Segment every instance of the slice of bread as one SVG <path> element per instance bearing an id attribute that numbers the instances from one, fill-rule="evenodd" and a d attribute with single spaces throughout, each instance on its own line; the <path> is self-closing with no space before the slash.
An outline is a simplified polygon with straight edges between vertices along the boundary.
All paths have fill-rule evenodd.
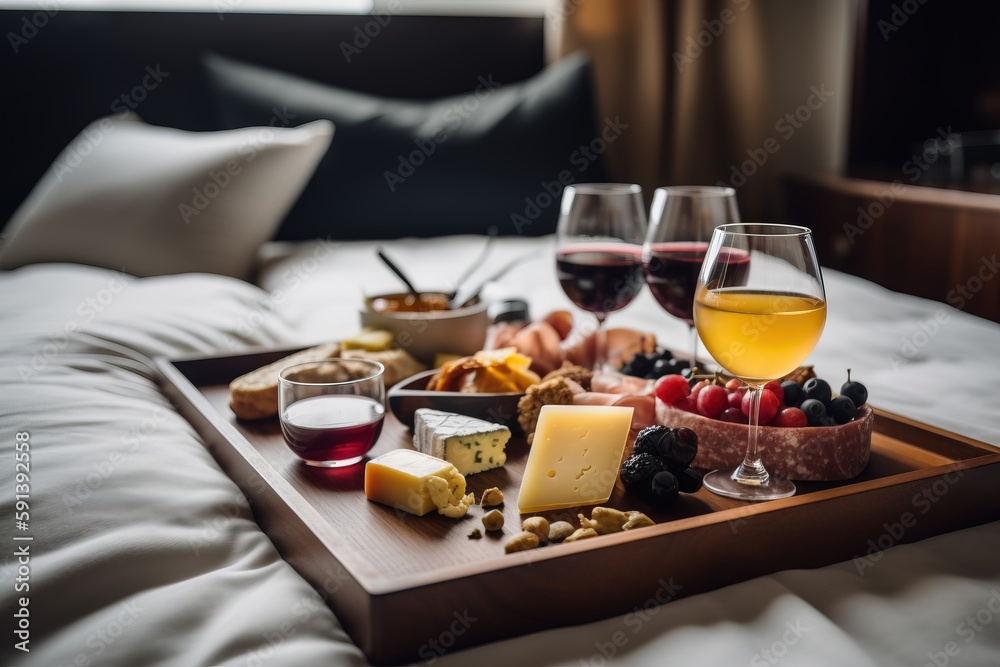
<path id="1" fill-rule="evenodd" d="M 340 355 L 340 344 L 332 343 L 317 346 L 295 353 L 237 378 L 230 383 L 231 402 L 230 407 L 239 418 L 249 420 L 264 419 L 276 416 L 278 412 L 278 374 L 282 368 L 296 364 L 335 358 Z"/>
<path id="2" fill-rule="evenodd" d="M 386 391 L 397 383 L 419 372 L 427 370 L 426 366 L 402 349 L 392 349 L 381 351 L 351 350 L 342 350 L 342 357 L 346 358 L 367 359 L 382 363 L 385 368 L 383 379 Z"/>

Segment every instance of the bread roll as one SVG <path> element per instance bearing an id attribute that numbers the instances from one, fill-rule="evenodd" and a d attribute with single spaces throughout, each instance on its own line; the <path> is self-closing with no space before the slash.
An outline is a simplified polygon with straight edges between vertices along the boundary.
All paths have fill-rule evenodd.
<path id="1" fill-rule="evenodd" d="M 239 418 L 249 420 L 264 419 L 276 416 L 278 412 L 278 374 L 281 369 L 292 365 L 335 358 L 340 355 L 340 344 L 332 343 L 317 346 L 295 353 L 237 378 L 230 383 L 231 402 L 230 407 Z"/>

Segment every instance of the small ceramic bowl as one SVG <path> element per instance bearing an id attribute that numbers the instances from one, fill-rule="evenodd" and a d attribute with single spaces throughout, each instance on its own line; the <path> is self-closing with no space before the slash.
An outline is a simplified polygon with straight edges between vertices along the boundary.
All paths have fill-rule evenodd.
<path id="1" fill-rule="evenodd" d="M 430 370 L 415 375 L 394 385 L 388 392 L 387 397 L 389 408 L 398 420 L 410 428 L 413 427 L 415 411 L 420 408 L 428 408 L 465 415 L 504 425 L 516 433 L 521 432 L 517 419 L 517 404 L 523 393 L 468 393 L 445 391 L 429 391 L 425 389 L 429 380 L 438 371 Z"/>
<path id="2" fill-rule="evenodd" d="M 404 293 L 378 295 L 367 297 L 364 306 L 360 311 L 361 326 L 387 330 L 393 334 L 396 344 L 422 362 L 432 364 L 436 354 L 441 353 L 469 356 L 481 350 L 484 344 L 489 323 L 487 302 L 478 298 L 463 308 L 452 310 L 434 310 L 422 312 L 390 311 L 377 312 L 371 305 L 379 300 L 403 299 L 408 295 Z"/>

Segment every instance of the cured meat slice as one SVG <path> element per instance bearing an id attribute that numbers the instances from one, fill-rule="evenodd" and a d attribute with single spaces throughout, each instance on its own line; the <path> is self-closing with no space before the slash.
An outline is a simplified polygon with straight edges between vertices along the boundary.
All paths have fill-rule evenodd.
<path id="1" fill-rule="evenodd" d="M 617 406 L 630 407 L 634 409 L 630 431 L 632 435 L 642 429 L 655 423 L 656 417 L 654 397 L 626 394 L 595 392 L 581 392 L 573 396 L 573 405 L 610 406 Z"/>

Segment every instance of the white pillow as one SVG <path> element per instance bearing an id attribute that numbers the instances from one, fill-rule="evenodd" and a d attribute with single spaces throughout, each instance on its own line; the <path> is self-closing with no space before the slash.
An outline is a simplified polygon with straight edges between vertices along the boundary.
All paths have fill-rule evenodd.
<path id="1" fill-rule="evenodd" d="M 147 125 L 135 116 L 103 118 L 91 124 L 62 152 L 3 229 L 6 239 L 0 248 L 0 269 L 10 269 L 39 262 L 71 262 L 111 268 L 142 277 L 198 271 L 249 279 L 258 247 L 272 236 L 310 178 L 332 141 L 333 124 L 323 119 L 295 128 L 256 127 L 218 132 L 197 133 Z"/>

